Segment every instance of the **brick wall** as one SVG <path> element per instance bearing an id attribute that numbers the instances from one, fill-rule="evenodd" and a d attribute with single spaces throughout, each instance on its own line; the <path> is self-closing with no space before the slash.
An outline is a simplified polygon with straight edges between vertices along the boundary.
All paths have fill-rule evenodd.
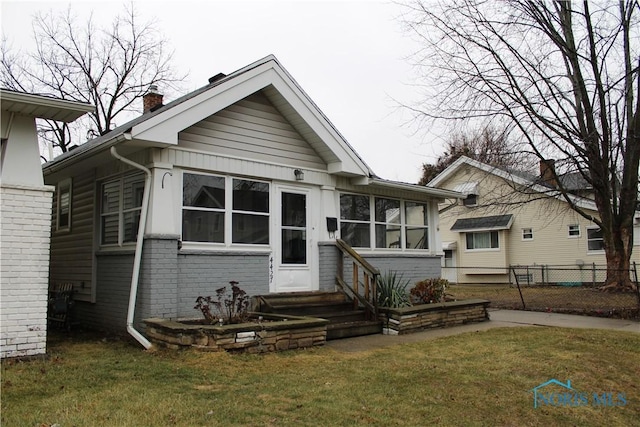
<path id="1" fill-rule="evenodd" d="M 178 316 L 184 317 L 200 316 L 199 312 L 193 309 L 197 296 L 215 296 L 216 289 L 226 286 L 228 291 L 230 287 L 228 281 L 234 280 L 238 282 L 240 287 L 250 296 L 269 293 L 268 275 L 269 277 L 269 254 L 244 252 L 239 253 L 209 252 L 191 252 L 178 255 L 179 286 L 178 293 Z"/>
<path id="2" fill-rule="evenodd" d="M 98 329 L 122 331 L 126 330 L 126 323 L 134 256 L 133 251 L 116 253 L 101 253 L 97 255 L 96 303 L 77 301 L 74 310 L 75 318 L 84 326 Z M 139 300 L 137 310 L 140 306 Z"/>
<path id="3" fill-rule="evenodd" d="M 0 235 L 1 246 L 0 287 L 0 358 L 40 355 L 46 352 L 46 344 L 49 258 L 51 226 L 52 187 L 26 187 L 2 185 L 0 189 L 0 216 L 1 220 Z"/>
<path id="4" fill-rule="evenodd" d="M 336 281 L 337 265 L 340 253 L 334 242 L 320 242 L 319 247 L 319 291 L 332 292 L 336 290 Z"/>

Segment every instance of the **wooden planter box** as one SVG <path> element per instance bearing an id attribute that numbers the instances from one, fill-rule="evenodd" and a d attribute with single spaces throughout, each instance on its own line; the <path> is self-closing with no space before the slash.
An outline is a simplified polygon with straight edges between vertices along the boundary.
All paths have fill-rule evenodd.
<path id="1" fill-rule="evenodd" d="M 328 321 L 324 319 L 293 316 L 285 316 L 266 313 L 251 313 L 251 317 L 257 320 L 241 324 L 217 325 L 198 324 L 190 323 L 201 319 L 168 319 L 154 318 L 143 320 L 147 327 L 146 334 L 152 342 L 170 348 L 178 349 L 190 347 L 210 351 L 219 351 L 223 350 L 255 353 L 270 352 L 324 345 L 326 341 L 327 327 Z M 258 316 L 262 316 L 262 321 L 258 321 Z"/>
<path id="2" fill-rule="evenodd" d="M 383 333 L 393 335 L 410 333 L 433 328 L 441 328 L 488 320 L 489 316 L 487 309 L 490 301 L 479 299 L 466 300 L 431 304 L 424 304 L 401 308 L 379 308 L 380 318 L 383 322 Z"/>

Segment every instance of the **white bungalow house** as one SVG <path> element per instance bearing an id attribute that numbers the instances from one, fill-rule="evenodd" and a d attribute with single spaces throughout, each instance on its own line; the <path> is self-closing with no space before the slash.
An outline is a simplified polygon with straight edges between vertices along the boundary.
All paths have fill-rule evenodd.
<path id="1" fill-rule="evenodd" d="M 164 105 L 155 87 L 144 97 L 145 111 L 141 116 L 43 166 L 47 184 L 71 189 L 71 214 L 68 226 L 54 230 L 52 238 L 51 282 L 74 282 L 78 317 L 87 325 L 105 328 L 123 328 L 150 316 L 164 318 L 195 315 L 194 302 L 197 297 L 215 294 L 216 289 L 235 279 L 249 295 L 290 292 L 334 290 L 338 253 L 334 239 L 341 238 L 382 271 L 391 269 L 403 272 L 412 281 L 440 275 L 441 244 L 438 232 L 438 202 L 460 194 L 450 191 L 385 180 L 377 177 L 283 67 L 274 56 L 268 56 L 228 75 L 217 74 L 206 86 Z"/>
<path id="2" fill-rule="evenodd" d="M 46 352 L 47 312 L 51 210 L 54 187 L 44 185 L 35 120 L 39 118 L 70 122 L 94 109 L 91 105 L 4 89 L 0 89 L 1 114 L 0 219 L 1 262 L 0 275 L 0 358 L 40 355 Z"/>
<path id="3" fill-rule="evenodd" d="M 463 156 L 458 159 L 432 180 L 427 185 L 464 193 L 464 199 L 441 203 L 440 228 L 443 244 L 443 276 L 453 283 L 506 283 L 515 280 L 509 272 L 509 266 L 539 266 L 533 270 L 518 269 L 519 281 L 571 282 L 593 280 L 592 265 L 602 270 L 597 273 L 595 280 L 600 281 L 604 279 L 606 263 L 601 232 L 597 225 L 576 213 L 556 191 L 548 172 L 554 161 L 540 162 L 540 176 L 494 167 Z M 559 176 L 577 204 L 595 218 L 598 214 L 589 186 L 578 174 L 570 173 Z M 634 243 L 631 261 L 640 265 L 640 211 L 638 211 L 634 223 Z M 555 267 L 558 272 L 562 269 L 576 269 L 577 273 L 558 273 L 554 279 L 548 272 Z"/>

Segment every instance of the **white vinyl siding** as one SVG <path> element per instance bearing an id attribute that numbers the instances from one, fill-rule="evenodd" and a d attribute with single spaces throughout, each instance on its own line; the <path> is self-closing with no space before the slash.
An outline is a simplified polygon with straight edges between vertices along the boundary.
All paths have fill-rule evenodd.
<path id="1" fill-rule="evenodd" d="M 326 164 L 309 144 L 277 110 L 262 93 L 256 93 L 230 106 L 179 133 L 179 144 L 181 148 L 213 152 L 225 156 L 237 158 L 248 158 L 276 164 L 289 164 L 300 167 L 326 170 Z"/>

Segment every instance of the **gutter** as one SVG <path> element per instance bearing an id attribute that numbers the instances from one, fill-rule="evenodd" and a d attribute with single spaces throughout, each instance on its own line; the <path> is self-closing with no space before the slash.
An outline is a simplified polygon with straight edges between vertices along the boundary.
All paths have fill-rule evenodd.
<path id="1" fill-rule="evenodd" d="M 142 345 L 148 350 L 152 347 L 152 344 L 138 331 L 133 326 L 140 271 L 143 242 L 150 197 L 151 175 L 151 171 L 147 168 L 130 160 L 123 157 L 117 153 L 116 149 L 112 146 L 110 150 L 112 156 L 126 164 L 143 171 L 146 176 L 138 231 L 136 245 L 131 283 L 129 303 L 127 317 L 127 332 L 131 335 Z"/>

